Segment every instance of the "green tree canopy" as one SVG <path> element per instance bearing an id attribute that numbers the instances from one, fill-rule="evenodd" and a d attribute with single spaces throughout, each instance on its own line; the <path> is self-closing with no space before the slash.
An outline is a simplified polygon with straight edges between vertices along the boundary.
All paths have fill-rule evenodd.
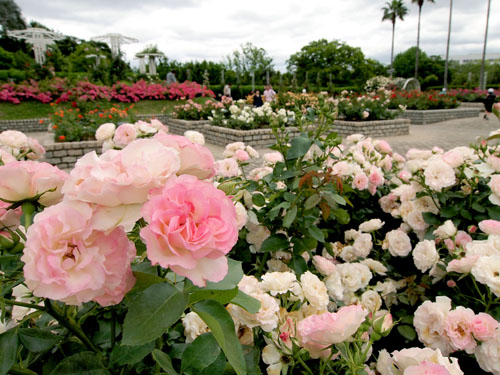
<path id="1" fill-rule="evenodd" d="M 7 30 L 13 30 L 26 29 L 26 23 L 23 18 L 20 9 L 16 3 L 12 0 L 0 0 L 0 24 L 2 27 L 2 34 L 5 35 Z"/>
<path id="2" fill-rule="evenodd" d="M 428 82 L 428 85 L 436 85 L 434 77 L 428 77 L 433 75 L 438 78 L 437 82 L 442 82 L 444 77 L 444 68 L 445 62 L 440 56 L 428 56 L 424 51 L 420 50 L 419 53 L 419 72 L 418 79 L 421 83 Z M 400 77 L 409 78 L 414 77 L 414 72 L 416 53 L 416 47 L 412 47 L 394 57 L 394 63 L 395 75 Z M 423 89 L 427 85 L 423 84 Z"/>
<path id="3" fill-rule="evenodd" d="M 263 76 L 265 76 L 266 72 L 267 71 L 271 72 L 273 68 L 272 58 L 267 53 L 265 49 L 254 46 L 252 43 L 246 43 L 229 55 L 224 58 L 224 64 L 227 69 L 232 70 L 239 75 L 242 80 L 247 78 L 251 72 L 254 72 L 257 81 L 261 81 Z"/>
<path id="4" fill-rule="evenodd" d="M 354 84 L 361 85 L 382 68 L 371 60 L 366 59 L 360 48 L 350 46 L 343 42 L 336 40 L 330 42 L 325 39 L 320 40 L 314 41 L 305 46 L 298 52 L 290 56 L 287 67 L 289 71 L 295 72 L 299 82 L 304 82 L 307 72 L 309 82 L 315 81 L 316 83 L 318 72 L 323 85 L 328 84 L 331 73 L 333 83 L 339 85 L 347 85 Z"/>

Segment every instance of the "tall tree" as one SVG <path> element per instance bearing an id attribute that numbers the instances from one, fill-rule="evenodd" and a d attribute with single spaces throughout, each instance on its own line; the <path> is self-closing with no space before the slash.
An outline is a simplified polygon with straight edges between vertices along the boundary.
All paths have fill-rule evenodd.
<path id="1" fill-rule="evenodd" d="M 484 78 L 485 64 L 485 58 L 486 52 L 487 40 L 489 21 L 490 10 L 491 4 L 491 0 L 488 0 L 487 15 L 486 26 L 485 31 L 484 44 L 483 49 L 481 66 L 480 79 L 480 88 L 484 90 L 486 87 L 486 83 Z"/>
<path id="2" fill-rule="evenodd" d="M 417 45 L 415 63 L 415 79 L 418 79 L 419 56 L 419 49 L 420 35 L 421 15 L 422 6 L 423 6 L 425 0 L 412 0 L 412 3 L 416 3 L 418 5 L 419 9 L 418 18 L 417 39 Z M 426 0 L 429 2 L 433 3 L 436 1 L 432 0 Z"/>
<path id="3" fill-rule="evenodd" d="M 18 6 L 13 0 L 0 0 L 0 24 L 2 27 L 1 33 L 5 35 L 7 30 L 26 29 L 26 23 L 22 17 L 20 8 Z"/>
<path id="4" fill-rule="evenodd" d="M 261 77 L 266 74 L 266 71 L 273 69 L 272 58 L 267 53 L 265 49 L 254 46 L 252 43 L 248 43 L 241 45 L 241 50 L 235 50 L 232 54 L 225 57 L 225 64 L 227 69 L 233 70 L 242 78 L 241 76 L 248 76 L 253 72 L 257 77 Z"/>
<path id="5" fill-rule="evenodd" d="M 450 0 L 449 17 L 448 31 L 447 44 L 446 52 L 445 65 L 444 79 L 444 83 L 443 87 L 447 90 L 448 84 L 448 72 L 449 56 L 450 36 L 451 32 L 452 12 L 453 0 Z"/>
<path id="6" fill-rule="evenodd" d="M 382 8 L 384 13 L 381 21 L 390 20 L 392 24 L 392 38 L 391 57 L 391 61 L 390 74 L 392 78 L 393 70 L 394 46 L 395 25 L 397 18 L 404 21 L 404 17 L 407 15 L 408 11 L 402 0 L 393 0 L 390 2 L 386 2 L 386 6 Z"/>

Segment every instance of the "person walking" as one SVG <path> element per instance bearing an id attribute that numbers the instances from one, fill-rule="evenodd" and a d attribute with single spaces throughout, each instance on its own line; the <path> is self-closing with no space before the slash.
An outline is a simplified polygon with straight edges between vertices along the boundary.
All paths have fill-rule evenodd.
<path id="1" fill-rule="evenodd" d="M 176 75 L 176 70 L 171 70 L 171 71 L 167 73 L 166 80 L 167 85 L 170 85 L 177 82 Z"/>
<path id="2" fill-rule="evenodd" d="M 493 106 L 495 102 L 496 96 L 494 92 L 493 88 L 489 88 L 487 97 L 483 100 L 484 105 L 485 109 L 484 119 L 489 120 L 488 116 L 492 111 Z"/>

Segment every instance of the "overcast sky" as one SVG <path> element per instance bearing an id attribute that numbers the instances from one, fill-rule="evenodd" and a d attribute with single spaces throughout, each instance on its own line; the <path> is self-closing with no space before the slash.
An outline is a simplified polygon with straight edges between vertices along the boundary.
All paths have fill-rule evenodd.
<path id="1" fill-rule="evenodd" d="M 381 22 L 385 1 L 378 0 L 197 0 L 15 0 L 27 21 L 36 20 L 49 27 L 64 34 L 84 39 L 108 33 L 118 33 L 138 39 L 139 43 L 125 45 L 121 48 L 126 54 L 126 59 L 132 62 L 135 54 L 148 45 L 155 44 L 171 59 L 182 61 L 203 60 L 220 61 L 243 43 L 250 42 L 259 47 L 263 47 L 273 59 L 276 68 L 284 70 L 288 57 L 310 42 L 321 38 L 341 40 L 352 46 L 360 47 L 366 56 L 376 59 L 387 65 L 390 61 L 392 25 L 390 21 Z M 471 53 L 482 53 L 486 20 L 487 0 L 454 0 L 450 56 Z M 425 1 L 422 11 L 421 34 L 421 48 L 430 55 L 445 55 L 450 0 L 435 0 L 435 4 Z M 409 0 L 404 0 L 410 12 L 403 21 L 396 21 L 395 55 L 416 44 L 418 7 Z M 487 52 L 500 52 L 500 5 L 498 1 L 492 0 Z"/>

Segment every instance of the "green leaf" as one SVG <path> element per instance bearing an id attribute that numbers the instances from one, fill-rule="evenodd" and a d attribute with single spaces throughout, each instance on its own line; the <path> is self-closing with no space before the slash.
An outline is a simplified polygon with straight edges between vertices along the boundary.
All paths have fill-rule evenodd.
<path id="1" fill-rule="evenodd" d="M 487 212 L 488 210 L 488 215 L 489 215 L 491 219 L 498 220 L 500 221 L 500 207 L 496 206 L 492 207 L 488 207 Z"/>
<path id="2" fill-rule="evenodd" d="M 291 148 L 288 150 L 286 159 L 288 160 L 295 159 L 301 157 L 305 155 L 309 149 L 312 143 L 312 140 L 308 138 L 303 136 L 298 136 L 300 137 L 293 138 L 291 142 Z"/>
<path id="3" fill-rule="evenodd" d="M 50 332 L 46 331 L 36 328 L 23 328 L 19 330 L 19 338 L 24 347 L 30 351 L 35 353 L 47 351 L 58 343 L 59 343 L 62 337 L 55 335 Z"/>
<path id="4" fill-rule="evenodd" d="M 188 297 L 169 284 L 165 283 L 154 284 L 139 294 L 137 298 L 133 301 L 125 318 L 123 330 L 123 345 L 140 345 L 148 343 L 159 337 L 174 323 L 178 320 L 186 308 L 188 303 Z"/>
<path id="5" fill-rule="evenodd" d="M 307 265 L 307 264 L 305 260 L 302 256 L 296 256 L 294 255 L 290 261 L 289 264 L 290 268 L 294 270 L 297 276 L 299 276 L 308 270 Z"/>
<path id="6" fill-rule="evenodd" d="M 289 228 L 294 221 L 296 217 L 297 213 L 297 206 L 293 206 L 290 210 L 288 210 L 283 219 L 283 227 L 288 228 Z"/>
<path id="7" fill-rule="evenodd" d="M 336 219 L 340 224 L 347 224 L 350 222 L 350 218 L 349 214 L 346 210 L 339 208 L 335 209 L 333 209 L 332 212 Z"/>
<path id="8" fill-rule="evenodd" d="M 286 201 L 293 202 L 295 200 L 296 196 L 295 194 L 289 192 L 285 192 L 283 196 Z"/>
<path id="9" fill-rule="evenodd" d="M 235 288 L 226 290 L 210 289 L 203 289 L 197 290 L 189 294 L 189 304 L 191 305 L 201 300 L 208 299 L 212 299 L 217 301 L 223 304 L 227 304 L 236 296 L 238 292 L 238 288 L 236 286 Z"/>
<path id="10" fill-rule="evenodd" d="M 307 229 L 310 235 L 315 239 L 320 242 L 324 242 L 325 240 L 323 232 L 316 226 L 314 225 L 310 225 L 312 226 L 307 227 Z"/>
<path id="11" fill-rule="evenodd" d="M 142 360 L 146 356 L 153 351 L 155 346 L 155 342 L 153 341 L 147 344 L 138 346 L 133 346 L 123 345 L 115 346 L 112 351 L 110 357 L 110 364 L 112 365 L 117 364 L 122 366 L 128 364 L 132 365 Z"/>
<path id="12" fill-rule="evenodd" d="M 0 335 L 0 375 L 4 375 L 8 373 L 11 368 L 14 364 L 16 359 L 16 355 L 18 344 L 18 337 L 17 333 L 15 329 L 10 330 L 5 332 Z"/>
<path id="13" fill-rule="evenodd" d="M 214 337 L 211 333 L 206 333 L 197 337 L 186 349 L 183 354 L 181 362 L 181 373 L 185 373 L 194 374 L 208 367 L 220 354 L 221 350 Z"/>
<path id="14" fill-rule="evenodd" d="M 136 279 L 136 281 L 133 288 L 129 293 L 133 293 L 144 290 L 151 286 L 152 285 L 165 282 L 165 279 L 162 278 L 158 276 L 147 273 L 135 271 L 133 273 Z"/>
<path id="15" fill-rule="evenodd" d="M 471 213 L 467 210 L 462 208 L 460 211 L 461 216 L 466 219 L 468 220 L 472 220 L 472 218 L 473 218 Z"/>
<path id="16" fill-rule="evenodd" d="M 321 200 L 321 199 L 320 195 L 315 193 L 316 194 L 314 194 L 307 198 L 304 204 L 304 209 L 308 210 L 316 206 Z"/>
<path id="17" fill-rule="evenodd" d="M 265 240 L 263 242 L 260 249 L 261 252 L 271 251 L 276 252 L 274 251 L 285 250 L 289 248 L 289 243 L 287 237 L 283 234 L 274 234 L 269 237 Z"/>
<path id="18" fill-rule="evenodd" d="M 441 217 L 446 218 L 451 218 L 455 216 L 459 213 L 459 207 L 458 207 L 455 205 L 450 205 L 452 206 L 447 206 L 442 208 L 440 212 Z"/>
<path id="19" fill-rule="evenodd" d="M 478 212 L 483 213 L 487 210 L 482 206 L 478 203 L 480 202 L 474 202 L 472 205 L 472 209 L 473 209 Z"/>
<path id="20" fill-rule="evenodd" d="M 336 206 L 336 204 L 344 205 L 346 204 L 346 200 L 341 196 L 338 194 L 330 192 L 326 192 L 324 195 L 324 197 L 327 201 L 330 206 L 330 207 L 335 208 Z"/>
<path id="21" fill-rule="evenodd" d="M 438 216 L 430 212 L 423 212 L 422 215 L 425 222 L 426 223 L 430 225 L 441 225 L 441 221 Z"/>
<path id="22" fill-rule="evenodd" d="M 246 344 L 243 348 L 246 364 L 247 371 L 247 375 L 261 375 L 261 372 L 259 367 L 260 357 L 260 351 L 258 347 L 252 346 L 246 346 Z"/>
<path id="23" fill-rule="evenodd" d="M 417 336 L 415 331 L 414 328 L 408 325 L 398 325 L 397 328 L 398 332 L 405 338 L 410 341 L 412 341 L 416 339 L 416 335 Z"/>
<path id="24" fill-rule="evenodd" d="M 224 290 L 231 289 L 235 288 L 243 277 L 243 272 L 241 262 L 232 259 L 228 259 L 228 272 L 224 279 L 217 283 L 213 282 L 207 282 L 206 288 L 216 290 Z"/>
<path id="25" fill-rule="evenodd" d="M 252 201 L 256 206 L 260 207 L 265 205 L 266 201 L 264 195 L 260 193 L 254 193 L 252 197 Z"/>
<path id="26" fill-rule="evenodd" d="M 226 358 L 223 352 L 224 351 L 221 351 L 218 357 L 207 367 L 202 371 L 201 370 L 200 375 L 219 375 L 224 373 L 224 369 L 226 365 Z M 247 375 L 249 375 L 248 373 L 247 371 Z"/>
<path id="27" fill-rule="evenodd" d="M 239 290 L 237 294 L 230 302 L 237 305 L 241 307 L 247 311 L 252 314 L 256 314 L 260 309 L 261 305 L 260 301 Z"/>
<path id="28" fill-rule="evenodd" d="M 109 375 L 110 373 L 105 368 L 99 356 L 92 352 L 81 352 L 68 357 L 63 360 L 52 370 L 51 375 Z"/>
<path id="29" fill-rule="evenodd" d="M 171 375 L 178 375 L 178 374 L 173 367 L 171 359 L 167 354 L 157 349 L 154 349 L 152 355 L 153 358 L 158 364 L 166 374 Z"/>
<path id="30" fill-rule="evenodd" d="M 238 375 L 244 375 L 246 372 L 245 362 L 241 346 L 236 335 L 233 320 L 222 304 L 212 300 L 204 300 L 194 305 L 193 309 L 207 325 L 215 338 L 224 352 L 230 364 Z"/>

